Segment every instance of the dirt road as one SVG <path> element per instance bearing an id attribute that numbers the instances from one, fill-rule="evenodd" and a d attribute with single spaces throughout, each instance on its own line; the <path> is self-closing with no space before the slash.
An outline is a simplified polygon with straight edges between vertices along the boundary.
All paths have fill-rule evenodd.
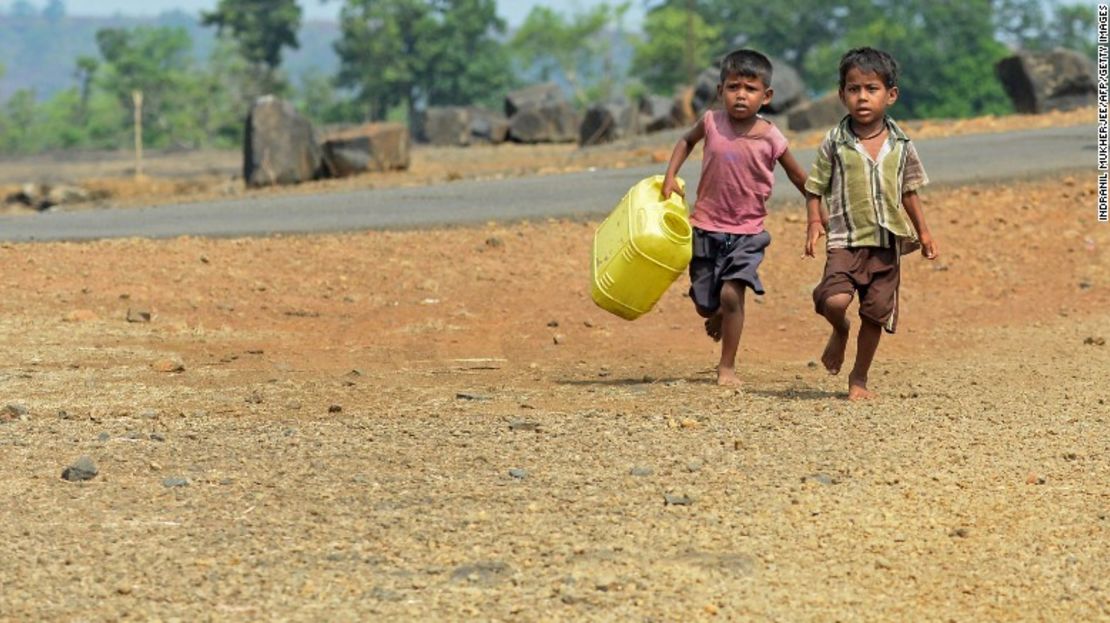
<path id="1" fill-rule="evenodd" d="M 716 352 L 676 284 L 653 313 L 631 324 L 607 315 L 588 299 L 588 246 L 594 223 L 558 221 L 425 231 L 244 239 L 125 240 L 3 246 L 0 386 L 7 409 L 0 413 L 0 526 L 0 621 L 145 620 L 1097 620 L 1110 618 L 1110 346 L 1110 229 L 1094 222 L 1094 176 L 928 191 L 925 207 L 943 255 L 936 263 L 907 259 L 901 332 L 882 343 L 872 382 L 882 399 L 865 405 L 844 402 L 845 380 L 824 375 L 815 362 L 826 334 L 807 299 L 821 262 L 800 259 L 805 216 L 796 207 L 772 215 L 765 297 L 750 302 L 741 355 L 742 393 L 710 385 Z M 99 468 L 92 480 L 68 483 L 59 476 L 83 454 Z"/>

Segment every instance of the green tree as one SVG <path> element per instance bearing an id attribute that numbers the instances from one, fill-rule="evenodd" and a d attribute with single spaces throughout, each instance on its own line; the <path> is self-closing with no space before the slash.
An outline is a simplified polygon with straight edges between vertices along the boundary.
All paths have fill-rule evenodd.
<path id="1" fill-rule="evenodd" d="M 59 92 L 45 102 L 40 103 L 37 107 L 33 131 L 37 138 L 34 151 L 53 149 L 68 149 L 84 146 L 88 143 L 88 135 L 83 123 L 78 122 L 76 118 L 80 105 L 78 91 L 74 87 Z"/>
<path id="2" fill-rule="evenodd" d="M 301 25 L 302 11 L 295 0 L 221 0 L 213 12 L 202 12 L 202 23 L 207 26 L 216 26 L 219 35 L 229 34 L 237 43 L 240 54 L 257 72 L 256 80 L 261 91 L 283 91 L 286 85 L 277 73 L 280 66 L 283 48 L 298 49 L 297 32 Z"/>
<path id="3" fill-rule="evenodd" d="M 77 118 L 78 123 L 84 122 L 86 118 L 88 109 L 88 104 L 91 93 L 93 79 L 99 66 L 99 62 L 95 57 L 84 55 L 78 57 L 75 70 L 74 75 L 78 82 L 78 86 L 80 94 L 80 100 Z"/>
<path id="4" fill-rule="evenodd" d="M 880 6 L 883 2 L 871 0 L 843 0 L 833 3 L 817 0 L 794 0 L 790 2 L 768 2 L 764 0 L 664 0 L 652 12 L 669 8 L 695 12 L 708 24 L 720 29 L 721 38 L 712 55 L 718 57 L 737 47 L 752 47 L 776 56 L 794 65 L 808 79 L 813 77 L 805 74 L 806 62 L 812 51 L 822 45 L 838 40 L 854 27 L 867 23 L 885 10 Z M 921 4 L 927 0 L 905 0 L 904 4 Z M 671 62 L 680 63 L 680 58 Z"/>
<path id="5" fill-rule="evenodd" d="M 305 72 L 300 78 L 296 101 L 297 108 L 311 120 L 316 123 L 325 125 L 332 124 L 358 122 L 364 120 L 364 114 L 353 97 L 336 88 L 334 78 L 317 69 Z"/>
<path id="6" fill-rule="evenodd" d="M 612 41 L 607 35 L 607 29 L 620 21 L 629 6 L 627 2 L 613 7 L 606 3 L 567 15 L 545 6 L 536 6 L 530 11 L 510 42 L 513 55 L 527 68 L 527 72 L 542 80 L 549 80 L 558 75 L 568 82 L 580 103 L 591 98 L 591 92 L 599 85 L 610 86 L 615 80 L 612 70 Z"/>
<path id="7" fill-rule="evenodd" d="M 936 116 L 954 117 L 1005 112 L 1012 108 L 993 73 L 994 64 L 1008 52 L 999 39 L 1006 33 L 1028 37 L 1046 31 L 1038 0 L 971 0 L 964 2 L 917 0 L 845 0 L 835 3 L 807 0 L 779 3 L 750 0 L 663 0 L 648 15 L 665 10 L 695 10 L 707 23 L 721 26 L 724 49 L 749 45 L 794 64 L 811 90 L 820 91 L 836 87 L 838 60 L 845 50 L 865 44 L 892 52 L 903 68 L 901 83 L 902 99 L 895 114 L 903 117 Z"/>
<path id="8" fill-rule="evenodd" d="M 1058 6 L 1048 24 L 1046 42 L 1049 47 L 1063 47 L 1081 52 L 1094 59 L 1096 52 L 1096 36 L 1095 32 L 1096 16 L 1094 7 L 1080 4 Z"/>
<path id="9" fill-rule="evenodd" d="M 1059 2 L 1042 0 L 994 0 L 991 4 L 996 29 L 1002 41 L 1014 47 L 1030 50 L 1043 50 L 1062 47 L 1093 55 L 1095 51 L 1095 6 L 1080 3 L 1064 4 Z"/>
<path id="10" fill-rule="evenodd" d="M 184 29 L 163 27 L 157 28 L 139 27 L 131 30 L 121 29 L 103 29 L 97 32 L 96 39 L 104 62 L 100 85 L 117 99 L 123 110 L 132 110 L 132 93 L 140 90 L 143 94 L 144 140 L 153 145 L 179 144 L 194 145 L 204 140 L 194 117 L 198 76 L 191 63 L 191 41 Z M 121 119 L 121 128 L 130 128 L 129 119 Z"/>
<path id="11" fill-rule="evenodd" d="M 366 107 L 368 118 L 376 120 L 384 119 L 391 108 L 403 104 L 411 115 L 418 96 L 417 88 L 425 62 L 422 53 L 436 31 L 430 3 L 423 0 L 348 0 L 340 12 L 341 39 L 334 45 L 342 65 L 336 79 L 339 85 L 353 89 L 359 102 Z"/>
<path id="12" fill-rule="evenodd" d="M 342 61 L 336 84 L 352 90 L 370 119 L 384 119 L 392 109 L 401 106 L 410 120 L 414 118 L 417 107 L 428 103 L 465 105 L 488 96 L 490 90 L 507 81 L 511 69 L 494 35 L 505 27 L 495 13 L 493 0 L 347 0 L 340 15 L 341 37 L 334 47 Z"/>
<path id="13" fill-rule="evenodd" d="M 36 119 L 36 96 L 34 91 L 30 89 L 19 89 L 8 100 L 4 106 L 4 116 L 5 120 L 3 131 L 0 135 L 0 150 L 6 153 L 32 151 L 37 149 L 39 136 L 34 130 Z"/>
<path id="14" fill-rule="evenodd" d="M 259 93 L 257 85 L 253 80 L 254 75 L 252 66 L 240 53 L 233 41 L 220 40 L 209 56 L 205 70 L 196 74 L 196 88 L 188 94 L 194 102 L 198 126 L 206 138 L 217 145 L 232 146 L 240 144 L 242 138 L 243 120 L 250 106 Z"/>
<path id="15" fill-rule="evenodd" d="M 428 105 L 470 104 L 476 102 L 488 103 L 503 96 L 512 83 L 511 63 L 506 48 L 493 36 L 505 33 L 505 23 L 496 14 L 495 0 L 456 0 L 443 3 L 438 16 L 438 35 L 428 43 L 424 65 L 422 94 Z"/>
<path id="16" fill-rule="evenodd" d="M 1040 48 L 1047 24 L 1042 0 L 994 0 L 991 4 L 992 18 L 998 37 L 1004 42 L 1019 48 Z"/>
<path id="17" fill-rule="evenodd" d="M 724 44 L 720 29 L 709 24 L 697 13 L 673 6 L 665 6 L 647 14 L 644 24 L 645 39 L 635 44 L 632 71 L 652 92 L 667 94 L 673 93 L 676 86 L 691 83 L 698 71 L 710 65 L 715 57 L 721 53 Z"/>
<path id="18" fill-rule="evenodd" d="M 888 51 L 897 59 L 901 68 L 900 99 L 894 114 L 901 118 L 960 117 L 1011 112 L 1013 108 L 994 74 L 994 65 L 1009 52 L 996 38 L 989 0 L 968 0 L 964 2 L 903 2 L 887 0 L 877 4 L 882 10 L 838 40 L 816 49 L 806 65 L 806 74 L 820 78 L 809 83 L 811 87 L 835 88 L 838 80 L 837 68 L 840 55 L 847 49 L 867 45 Z"/>

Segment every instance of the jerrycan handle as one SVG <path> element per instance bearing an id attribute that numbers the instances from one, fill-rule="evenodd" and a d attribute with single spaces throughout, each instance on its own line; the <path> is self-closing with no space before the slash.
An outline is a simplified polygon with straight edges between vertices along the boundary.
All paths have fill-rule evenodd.
<path id="1" fill-rule="evenodd" d="M 666 199 L 662 199 L 662 188 L 665 177 L 661 175 L 656 175 L 651 178 L 651 186 L 662 205 L 664 209 L 661 219 L 660 228 L 664 236 L 678 244 L 689 244 L 692 236 L 692 230 L 687 218 L 688 212 L 684 198 L 676 193 Z M 676 177 L 676 182 L 681 190 L 685 191 L 685 182 L 680 178 Z"/>
<path id="2" fill-rule="evenodd" d="M 651 179 L 651 184 L 657 195 L 663 203 L 671 209 L 680 210 L 685 214 L 689 211 L 683 196 L 674 193 L 669 197 L 665 199 L 662 198 L 662 189 L 665 178 L 665 175 L 654 175 Z M 675 181 L 684 194 L 686 186 L 685 181 L 680 177 L 676 176 Z"/>

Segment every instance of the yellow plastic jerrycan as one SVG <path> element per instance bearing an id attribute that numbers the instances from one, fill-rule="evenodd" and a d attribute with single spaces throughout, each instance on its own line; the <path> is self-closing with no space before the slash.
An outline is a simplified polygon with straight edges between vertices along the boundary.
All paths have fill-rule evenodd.
<path id="1" fill-rule="evenodd" d="M 674 192 L 667 201 L 660 197 L 664 176 L 657 175 L 645 179 L 634 185 L 597 229 L 594 236 L 591 266 L 592 298 L 598 306 L 625 319 L 632 320 L 651 310 L 667 289 L 686 269 L 692 257 L 692 231 L 688 219 L 688 209 L 683 197 Z M 683 180 L 675 179 L 681 189 L 686 189 Z"/>

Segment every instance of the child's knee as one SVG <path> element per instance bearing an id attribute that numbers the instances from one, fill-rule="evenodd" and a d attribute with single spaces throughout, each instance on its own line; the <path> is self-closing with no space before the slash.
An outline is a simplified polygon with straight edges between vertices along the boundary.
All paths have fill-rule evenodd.
<path id="1" fill-rule="evenodd" d="M 728 281 L 723 284 L 721 291 L 720 298 L 721 308 L 726 312 L 733 312 L 742 309 L 744 300 L 744 284 L 736 281 Z"/>
<path id="2" fill-rule="evenodd" d="M 819 303 L 818 310 L 822 315 L 835 314 L 841 314 L 845 313 L 852 299 L 852 295 L 845 293 L 838 293 L 826 297 Z"/>

